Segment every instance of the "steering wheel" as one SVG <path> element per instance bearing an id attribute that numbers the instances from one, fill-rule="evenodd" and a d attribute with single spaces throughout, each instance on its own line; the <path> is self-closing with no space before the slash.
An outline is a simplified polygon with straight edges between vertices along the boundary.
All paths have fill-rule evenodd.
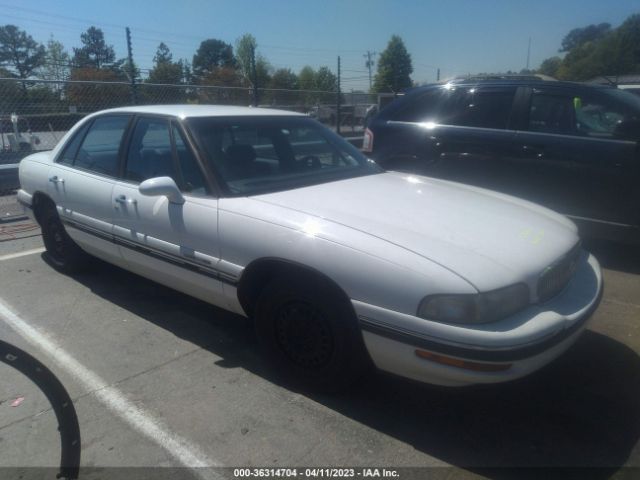
<path id="1" fill-rule="evenodd" d="M 311 170 L 320 169 L 322 166 L 320 159 L 316 156 L 312 155 L 307 155 L 296 161 L 298 168 L 306 170 Z"/>

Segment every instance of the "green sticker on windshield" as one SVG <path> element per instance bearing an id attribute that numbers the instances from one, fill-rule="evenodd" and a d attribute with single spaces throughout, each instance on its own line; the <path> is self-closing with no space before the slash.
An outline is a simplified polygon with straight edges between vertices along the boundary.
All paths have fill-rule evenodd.
<path id="1" fill-rule="evenodd" d="M 573 102 L 575 111 L 576 110 L 578 110 L 582 108 L 582 101 L 580 97 L 574 97 Z"/>

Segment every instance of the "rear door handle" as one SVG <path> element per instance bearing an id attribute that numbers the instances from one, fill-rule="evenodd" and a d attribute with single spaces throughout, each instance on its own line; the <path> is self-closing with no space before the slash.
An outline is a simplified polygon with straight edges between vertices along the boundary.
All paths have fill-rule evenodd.
<path id="1" fill-rule="evenodd" d="M 53 176 L 49 178 L 49 182 L 54 183 L 64 183 L 64 179 L 60 178 L 56 175 Z"/>
<path id="2" fill-rule="evenodd" d="M 544 149 L 539 147 L 536 147 L 528 145 L 523 145 L 522 148 L 523 153 L 530 157 L 543 158 L 544 158 L 545 154 Z"/>
<path id="3" fill-rule="evenodd" d="M 119 196 L 115 198 L 115 202 L 121 204 L 126 204 L 133 205 L 137 204 L 137 200 L 136 199 L 128 198 L 124 195 L 119 195 Z"/>

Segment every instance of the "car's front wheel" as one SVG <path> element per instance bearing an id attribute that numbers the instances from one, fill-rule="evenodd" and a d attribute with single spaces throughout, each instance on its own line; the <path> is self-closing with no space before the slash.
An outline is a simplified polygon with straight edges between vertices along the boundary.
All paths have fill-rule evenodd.
<path id="1" fill-rule="evenodd" d="M 39 219 L 41 227 L 43 240 L 46 250 L 47 259 L 52 266 L 58 270 L 65 273 L 74 273 L 84 270 L 87 266 L 91 258 L 73 241 L 66 231 L 59 217 L 55 207 L 47 205 L 42 211 Z"/>
<path id="2" fill-rule="evenodd" d="M 370 364 L 352 308 L 348 302 L 341 300 L 329 283 L 322 279 L 311 279 L 278 277 L 271 281 L 263 290 L 258 300 L 255 311 L 256 329 L 261 346 L 279 373 L 303 387 L 326 391 L 343 390 L 359 378 L 366 371 Z"/>

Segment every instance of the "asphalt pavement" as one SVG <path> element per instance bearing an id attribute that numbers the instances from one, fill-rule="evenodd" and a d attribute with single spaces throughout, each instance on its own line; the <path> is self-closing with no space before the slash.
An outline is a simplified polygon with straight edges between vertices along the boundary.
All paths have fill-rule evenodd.
<path id="1" fill-rule="evenodd" d="M 324 395 L 299 391 L 281 383 L 259 357 L 250 321 L 208 305 L 107 264 L 97 262 L 88 273 L 64 277 L 46 263 L 38 230 L 18 228 L 22 233 L 11 238 L 0 237 L 0 339 L 32 354 L 52 370 L 68 392 L 80 422 L 82 478 L 116 478 L 133 466 L 136 478 L 155 478 L 172 467 L 195 478 L 234 478 L 233 471 L 205 467 L 426 467 L 413 477 L 462 478 L 511 478 L 525 467 L 588 467 L 582 478 L 631 478 L 640 472 L 640 335 L 640 249 L 605 243 L 587 243 L 604 265 L 605 295 L 586 332 L 569 352 L 534 376 L 508 384 L 456 390 L 423 385 L 377 373 L 340 395 Z M 46 396 L 26 377 L 7 364 L 0 364 L 0 475 L 50 471 L 23 467 L 57 467 L 61 451 L 56 417 Z"/>

